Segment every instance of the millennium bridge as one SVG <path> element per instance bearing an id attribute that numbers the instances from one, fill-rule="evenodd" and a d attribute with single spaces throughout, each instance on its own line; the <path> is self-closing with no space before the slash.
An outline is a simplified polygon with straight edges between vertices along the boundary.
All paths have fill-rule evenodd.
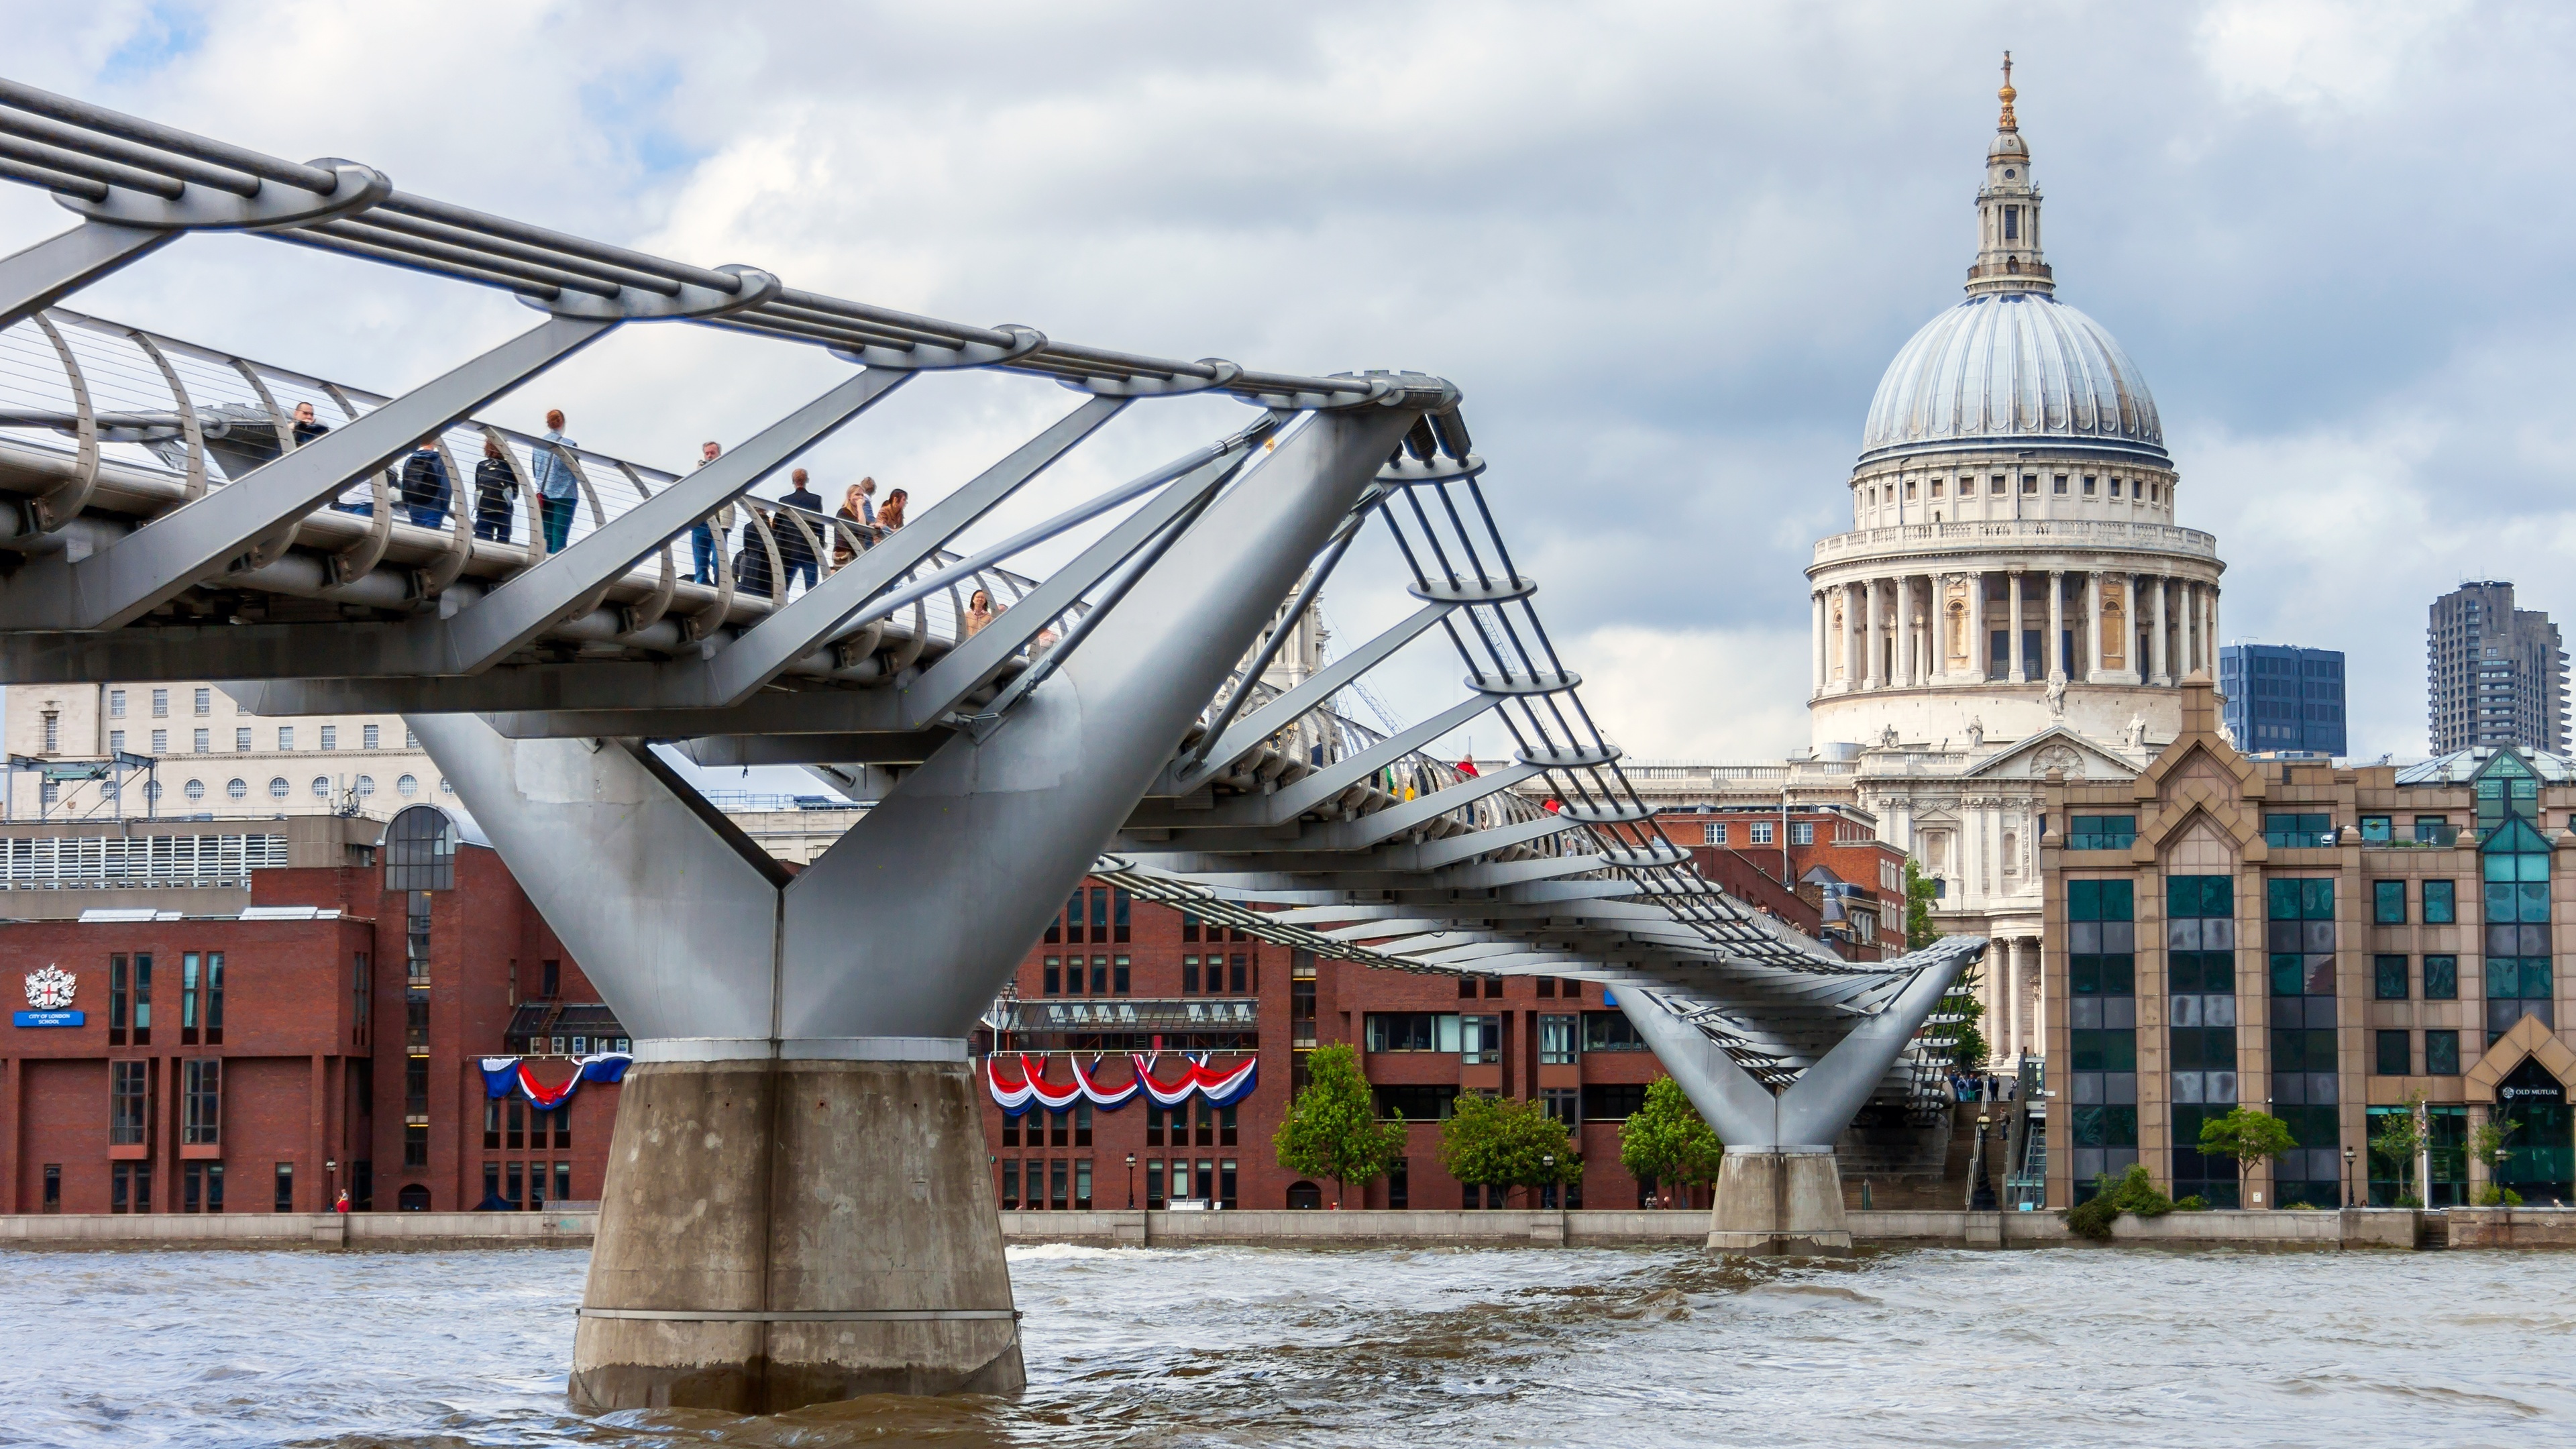
<path id="1" fill-rule="evenodd" d="M 1071 887 L 1089 872 L 1288 945 L 1399 970 L 1565 975 L 1601 982 L 1727 1145 L 1708 1242 L 1732 1252 L 1828 1252 L 1849 1247 L 1832 1144 L 1868 1101 L 1921 1103 L 1932 1081 L 1926 1018 L 1984 942 L 1955 938 L 1891 962 L 1852 964 L 1701 879 L 1629 785 L 1505 542 L 1452 382 L 1402 370 L 1303 376 L 1066 343 L 1025 325 L 973 326 L 798 289 L 754 265 L 690 265 L 404 192 L 377 169 L 336 158 L 294 163 L 0 79 L 0 176 L 50 192 L 74 223 L 0 266 L 0 683 L 217 678 L 251 712 L 400 712 L 636 1040 L 573 1354 L 571 1396 L 585 1408 L 690 1404 L 760 1413 L 869 1392 L 1012 1391 L 1024 1372 L 966 1037 Z M 513 294 L 535 325 L 411 390 L 388 396 L 62 306 L 85 285 L 205 231 L 234 231 Z M 510 430 L 481 410 L 626 324 L 685 323 L 830 353 L 847 375 L 706 465 L 680 473 Z M 684 536 L 862 414 L 997 372 L 1053 379 L 1073 395 L 1063 416 L 883 535 L 782 505 L 745 508 L 754 549 L 683 570 Z M 1208 392 L 1249 405 L 1243 426 L 1032 526 L 1005 528 L 1003 506 L 1131 407 Z M 709 765 L 805 765 L 870 811 L 804 871 L 783 869 L 695 791 L 661 750 Z M 1366 530 L 1391 538 L 1413 612 L 1290 687 L 1263 682 L 1284 642 Z M 1436 629 L 1462 670 L 1457 703 L 1390 734 L 1345 719 L 1338 699 Z M 515 533 L 475 528 L 461 460 L 506 465 L 532 513 Z M 400 462 L 426 439 L 455 488 L 452 510 L 400 510 Z M 1470 722 L 1509 732 L 1514 763 L 1477 774 L 1425 753 Z M 540 469 L 576 480 L 570 525 L 549 540 L 529 481 Z M 1029 561 L 1056 538 L 1093 538 L 1041 576 Z"/>

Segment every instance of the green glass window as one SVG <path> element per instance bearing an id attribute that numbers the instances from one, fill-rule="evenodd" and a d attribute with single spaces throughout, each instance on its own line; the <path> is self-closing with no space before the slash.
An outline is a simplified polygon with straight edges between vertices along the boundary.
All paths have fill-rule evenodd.
<path id="1" fill-rule="evenodd" d="M 2407 898 L 2406 883 L 2402 880 L 2382 880 L 2373 882 L 2373 918 L 2375 924 L 2404 924 L 2407 919 Z"/>
<path id="2" fill-rule="evenodd" d="M 2363 843 L 2388 843 L 2392 838 L 2392 816 L 2360 816 L 2359 823 Z"/>
<path id="3" fill-rule="evenodd" d="M 2380 1030 L 2375 1033 L 2375 1050 L 2374 1075 L 2403 1077 L 2410 1074 L 2411 1058 L 2410 1033 L 2404 1030 Z"/>
<path id="4" fill-rule="evenodd" d="M 2448 880 L 2427 880 L 2422 883 L 2422 921 L 2427 924 L 2452 924 L 2456 922 L 2455 882 Z"/>
<path id="5" fill-rule="evenodd" d="M 2477 828 L 2482 836 L 2492 832 L 2508 818 L 2537 819 L 2537 779 L 2512 749 L 2499 749 L 2482 769 L 2474 787 L 2477 801 Z"/>
<path id="6" fill-rule="evenodd" d="M 2460 1075 L 2459 1031 L 2454 1030 L 2428 1030 L 2425 1034 L 2425 1070 L 2428 1075 L 2441 1076 Z"/>
<path id="7" fill-rule="evenodd" d="M 2423 962 L 2423 994 L 2425 1000 L 2456 1000 L 2458 996 L 2457 972 L 2457 959 L 2456 955 L 2426 955 Z"/>
<path id="8" fill-rule="evenodd" d="M 2133 815 L 2070 815 L 2067 848 L 2073 850 L 2126 849 L 2135 842 L 2137 818 Z"/>
<path id="9" fill-rule="evenodd" d="M 2380 1000 L 2405 1000 L 2409 998 L 2408 958 L 2401 954 L 2379 954 L 2374 957 L 2374 998 Z"/>
<path id="10" fill-rule="evenodd" d="M 2269 1007 L 2273 1111 L 2289 1129 L 2297 1146 L 2276 1163 L 2274 1177 L 2279 1206 L 2306 1203 L 2321 1207 L 2339 1207 L 2342 1199 L 2340 1149 L 2338 1027 L 2335 968 L 2337 940 L 2334 878 L 2273 877 L 2266 882 L 2266 940 L 2271 992 Z"/>
<path id="11" fill-rule="evenodd" d="M 2266 813 L 2264 817 L 2266 845 L 2278 848 L 2331 847 L 2337 843 L 2330 815 L 2306 813 Z"/>
<path id="12" fill-rule="evenodd" d="M 2069 1152 L 2078 1202 L 2092 1195 L 2097 1177 L 2118 1175 L 2138 1161 L 2138 1124 L 2135 886 L 2131 879 L 2071 879 L 2066 882 L 2065 942 L 2071 998 L 2067 1003 L 2070 1059 L 2068 1082 L 2074 1139 Z"/>
<path id="13" fill-rule="evenodd" d="M 2498 824 L 2481 839 L 2481 856 L 2484 896 L 2484 933 L 2487 1041 L 2490 1045 L 2525 1015 L 2537 1017 L 2544 1026 L 2554 1027 L 2554 970 L 2549 896 L 2552 859 L 2550 846 L 2515 803 L 2514 782 L 2531 783 L 2518 758 L 2509 750 L 2499 750 L 2479 786 L 2483 793 L 2489 783 L 2504 782 Z M 2486 810 L 2487 796 L 2481 793 L 2481 810 Z"/>

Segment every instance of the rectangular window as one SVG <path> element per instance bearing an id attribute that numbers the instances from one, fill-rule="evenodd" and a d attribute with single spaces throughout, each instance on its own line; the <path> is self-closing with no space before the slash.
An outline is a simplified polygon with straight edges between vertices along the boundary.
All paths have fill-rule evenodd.
<path id="1" fill-rule="evenodd" d="M 61 1209 L 62 1164 L 43 1164 L 42 1213 L 59 1214 Z"/>
<path id="2" fill-rule="evenodd" d="M 1069 1183 L 1068 1162 L 1063 1159 L 1052 1159 L 1049 1163 L 1049 1205 L 1052 1210 L 1065 1211 L 1069 1206 Z"/>
<path id="3" fill-rule="evenodd" d="M 1577 1032 L 1578 1020 L 1574 1015 L 1547 1014 L 1537 1017 L 1540 1065 L 1575 1065 L 1578 1060 Z"/>
<path id="4" fill-rule="evenodd" d="M 2360 817 L 2358 822 L 2363 843 L 2368 844 L 2388 843 L 2392 840 L 2393 826 L 2392 817 L 2384 815 L 2366 815 Z"/>
<path id="5" fill-rule="evenodd" d="M 145 1142 L 149 1111 L 147 1101 L 148 1063 L 140 1060 L 111 1061 L 111 1145 L 138 1145 Z"/>
<path id="6" fill-rule="evenodd" d="M 1184 911 L 1181 917 L 1181 939 L 1185 942 L 1197 942 L 1200 938 L 1200 922 L 1195 913 Z"/>
<path id="7" fill-rule="evenodd" d="M 1458 1051 L 1460 1038 L 1460 1018 L 1456 1013 L 1367 1013 L 1364 1019 L 1364 1049 L 1370 1053 Z"/>
<path id="8" fill-rule="evenodd" d="M 505 1102 L 505 1112 L 506 1128 L 504 1145 L 506 1149 L 516 1151 L 525 1149 L 525 1123 L 524 1102 L 514 1095 Z"/>
<path id="9" fill-rule="evenodd" d="M 276 1162 L 274 1168 L 273 1212 L 290 1213 L 294 1211 L 294 1164 L 290 1162 Z"/>
<path id="10" fill-rule="evenodd" d="M 1092 1145 L 1093 1123 L 1093 1110 L 1091 1102 L 1085 1101 L 1075 1104 L 1072 1114 L 1073 1128 L 1072 1146 L 1085 1147 Z"/>
<path id="11" fill-rule="evenodd" d="M 1019 1207 L 1020 1181 L 1020 1163 L 1016 1158 L 1002 1162 L 1000 1170 L 1000 1207 L 1004 1210 L 1014 1210 Z M 1005 1145 L 1015 1145 L 1016 1134 L 1012 1133 L 1005 1138 Z"/>
<path id="12" fill-rule="evenodd" d="M 1772 823 L 1767 821 L 1749 822 L 1749 839 L 1751 844 L 1757 846 L 1767 846 L 1774 843 Z"/>
<path id="13" fill-rule="evenodd" d="M 1228 957 L 1228 991 L 1239 995 L 1247 992 L 1247 955 L 1236 952 Z M 1215 989 L 1211 982 L 1211 992 Z"/>
<path id="14" fill-rule="evenodd" d="M 167 754 L 169 750 L 167 729 L 157 728 L 150 732 L 150 753 L 157 756 Z"/>
<path id="15" fill-rule="evenodd" d="M 2089 497 L 2096 497 L 2097 478 L 2088 475 L 2082 478 L 2082 496 Z"/>
<path id="16" fill-rule="evenodd" d="M 1089 990 L 1092 995 L 1106 994 L 1108 989 L 1108 959 L 1105 955 L 1091 957 Z"/>
<path id="17" fill-rule="evenodd" d="M 2069 817 L 2066 849 L 2074 850 L 2128 849 L 2134 843 L 2136 835 L 2136 817 L 2132 815 L 2077 815 Z"/>
<path id="18" fill-rule="evenodd" d="M 2456 1030 L 2426 1030 L 2425 1035 L 2425 1069 L 2428 1076 L 2455 1076 L 2460 1074 L 2460 1033 Z"/>
<path id="19" fill-rule="evenodd" d="M 2404 924 L 2407 920 L 2407 898 L 2406 883 L 2402 880 L 2382 880 L 2373 882 L 2373 902 L 2374 924 Z"/>
<path id="20" fill-rule="evenodd" d="M 380 726 L 369 724 L 362 727 L 362 748 L 371 751 L 380 748 Z"/>
<path id="21" fill-rule="evenodd" d="M 149 1046 L 152 1008 L 152 955 L 138 952 L 133 955 L 132 1044 Z"/>
<path id="22" fill-rule="evenodd" d="M 503 1106 L 500 1099 L 487 1098 L 484 1111 L 483 1146 L 486 1151 L 497 1151 L 502 1147 L 501 1126 Z"/>
<path id="23" fill-rule="evenodd" d="M 2409 1000 L 2409 981 L 2408 958 L 2401 954 L 2382 954 L 2374 956 L 2375 1000 Z"/>
<path id="24" fill-rule="evenodd" d="M 1087 1211 L 1093 1206 L 1093 1159 L 1078 1159 L 1074 1164 L 1073 1205 L 1074 1210 Z"/>
<path id="25" fill-rule="evenodd" d="M 1043 957 L 1042 970 L 1042 995 L 1061 995 L 1061 958 L 1053 956 Z"/>
<path id="26" fill-rule="evenodd" d="M 1119 944 L 1129 943 L 1131 939 L 1131 894 L 1123 888 L 1113 888 L 1112 942 Z"/>
<path id="27" fill-rule="evenodd" d="M 1165 1187 L 1164 1164 L 1161 1159 L 1149 1159 L 1144 1165 L 1146 1200 L 1145 1206 L 1149 1210 L 1162 1210 L 1165 1204 Z"/>
<path id="28" fill-rule="evenodd" d="M 1580 1088 L 1580 1116 L 1587 1121 L 1623 1121 L 1642 1109 L 1646 1088 L 1644 1084 L 1616 1083 L 1587 1083 Z"/>
<path id="29" fill-rule="evenodd" d="M 1793 822 L 1790 827 L 1790 844 L 1795 845 L 1812 845 L 1814 841 L 1814 826 L 1812 822 Z"/>
<path id="30" fill-rule="evenodd" d="M 188 1059 L 183 1062 L 184 1120 L 183 1144 L 191 1145 L 209 1145 L 220 1143 L 221 1109 L 221 1059 Z"/>
<path id="31" fill-rule="evenodd" d="M 2006 206 L 2002 208 L 2003 236 L 2005 240 L 2019 240 L 2019 206 Z"/>
<path id="32" fill-rule="evenodd" d="M 1092 887 L 1090 891 L 1090 940 L 1094 943 L 1103 943 L 1108 940 L 1110 889 L 1106 887 Z"/>
<path id="33" fill-rule="evenodd" d="M 2071 1113 L 2069 1153 L 2079 1201 L 2089 1197 L 2104 1176 L 2116 1177 L 2139 1158 L 2136 1055 L 2134 881 L 2115 879 L 2071 879 L 2066 882 L 2066 947 L 2072 1000 L 2068 1002 Z"/>
<path id="34" fill-rule="evenodd" d="M 2425 924 L 2456 924 L 2456 907 L 2455 882 L 2450 880 L 2427 880 L 2422 883 L 2422 919 Z"/>
<path id="35" fill-rule="evenodd" d="M 49 754 L 56 753 L 60 751 L 59 732 L 59 714 L 55 711 L 45 711 L 42 715 L 42 752 Z"/>
<path id="36" fill-rule="evenodd" d="M 525 1201 L 525 1164 L 513 1160 L 505 1165 L 506 1187 L 504 1197 L 510 1208 L 514 1210 L 523 1209 Z"/>
<path id="37" fill-rule="evenodd" d="M 2375 1033 L 2375 1050 L 2374 1075 L 2401 1077 L 2410 1075 L 2411 1055 L 2410 1033 L 2404 1030 L 2380 1030 Z"/>
<path id="38" fill-rule="evenodd" d="M 2299 1145 L 2275 1163 L 2276 1206 L 2338 1207 L 2342 1200 L 2337 1002 L 2335 998 L 2336 904 L 2334 878 L 2273 878 L 2266 882 L 2266 927 L 2271 999 L 2269 1007 L 2273 1110 Z"/>
<path id="39" fill-rule="evenodd" d="M 2425 1000 L 2456 1000 L 2458 996 L 2458 982 L 2457 959 L 2456 955 L 2425 955 L 2423 967 L 2423 992 Z"/>
<path id="40" fill-rule="evenodd" d="M 1582 1036 L 1579 1050 L 1583 1053 L 1638 1052 L 1648 1051 L 1648 1047 L 1623 1011 L 1610 1010 L 1582 1012 Z"/>
<path id="41" fill-rule="evenodd" d="M 111 718 L 121 719 L 127 716 L 127 700 L 126 691 L 122 688 L 109 690 L 109 714 Z"/>
<path id="42" fill-rule="evenodd" d="M 282 752 L 291 752 L 295 747 L 295 730 L 293 726 L 280 726 L 277 731 L 277 749 Z"/>
<path id="43" fill-rule="evenodd" d="M 110 730 L 109 735 L 109 754 L 114 755 L 123 755 L 126 751 L 126 732 L 122 730 Z"/>
<path id="44" fill-rule="evenodd" d="M 199 727 L 192 732 L 192 752 L 202 754 L 210 752 L 210 730 Z"/>
<path id="45" fill-rule="evenodd" d="M 1566 1125 L 1570 1130 L 1580 1126 L 1580 1090 L 1551 1088 L 1541 1091 L 1543 1108 L 1549 1117 Z"/>
<path id="46" fill-rule="evenodd" d="M 180 1041 L 182 1045 L 199 1044 L 201 958 L 198 952 L 183 953 L 182 961 Z"/>
<path id="47" fill-rule="evenodd" d="M 404 1167 L 409 1168 L 426 1168 L 429 1164 L 429 1151 L 428 1128 L 426 1122 L 406 1123 L 404 1130 Z"/>
<path id="48" fill-rule="evenodd" d="M 165 718 L 169 712 L 169 691 L 165 688 L 154 688 L 151 692 L 151 713 L 153 718 Z"/>
<path id="49" fill-rule="evenodd" d="M 2337 843 L 2330 815 L 2306 813 L 2266 813 L 2263 818 L 2267 846 L 2278 848 L 2309 848 L 2332 847 Z"/>
<path id="50" fill-rule="evenodd" d="M 319 726 L 319 746 L 321 750 L 328 751 L 336 750 L 337 733 L 336 726 L 330 725 Z"/>
<path id="51" fill-rule="evenodd" d="M 1727 824 L 1723 822 L 1708 822 L 1703 824 L 1703 844 L 1715 846 L 1723 846 L 1727 844 Z"/>
<path id="52" fill-rule="evenodd" d="M 250 752 L 253 748 L 251 727 L 237 727 L 234 732 L 234 748 L 236 752 Z"/>
<path id="53" fill-rule="evenodd" d="M 2068 475 L 2054 475 L 2052 493 L 2057 496 L 2065 496 L 2068 492 Z"/>
<path id="54" fill-rule="evenodd" d="M 1001 1145 L 1015 1147 L 1020 1145 L 1020 1135 L 1021 1117 L 1005 1114 L 1001 1123 Z"/>
<path id="55" fill-rule="evenodd" d="M 1112 958 L 1111 973 L 1111 987 L 1115 994 L 1125 995 L 1131 993 L 1132 973 L 1131 957 L 1124 955 L 1119 955 Z"/>
<path id="56" fill-rule="evenodd" d="M 1444 1122 L 1452 1113 L 1460 1089 L 1453 1084 L 1377 1085 L 1373 1090 L 1376 1114 L 1382 1120 L 1403 1120 L 1409 1122 Z M 1176 1135 L 1173 1146 L 1182 1145 Z"/>
<path id="57" fill-rule="evenodd" d="M 208 715 L 211 711 L 211 687 L 196 687 L 193 692 L 193 713 L 200 716 Z"/>
<path id="58" fill-rule="evenodd" d="M 183 1213 L 223 1213 L 223 1163 L 217 1162 L 193 1161 L 183 1165 Z"/>
<path id="59" fill-rule="evenodd" d="M 111 1213 L 122 1214 L 129 1212 L 147 1214 L 152 1211 L 151 1166 L 148 1162 L 120 1161 L 112 1165 Z"/>
<path id="60" fill-rule="evenodd" d="M 1464 1065 L 1498 1065 L 1502 1059 L 1502 1018 L 1494 1015 L 1471 1015 L 1460 1018 L 1461 1060 Z"/>
<path id="61" fill-rule="evenodd" d="M 109 997 L 108 1040 L 110 1045 L 124 1045 L 128 1024 L 129 981 L 126 955 L 116 954 L 110 956 L 109 975 Z"/>
<path id="62" fill-rule="evenodd" d="M 2414 818 L 2414 838 L 2417 842 L 2444 845 L 2454 844 L 2458 831 L 2448 821 L 2446 816 L 2430 815 L 2419 815 Z"/>

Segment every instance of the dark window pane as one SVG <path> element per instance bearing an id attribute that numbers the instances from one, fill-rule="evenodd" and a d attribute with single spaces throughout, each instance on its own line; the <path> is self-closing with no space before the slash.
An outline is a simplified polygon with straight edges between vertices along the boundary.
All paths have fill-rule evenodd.
<path id="1" fill-rule="evenodd" d="M 2375 998 L 2381 1000 L 2404 1000 L 2409 998 L 2408 958 L 2402 955 L 2383 955 L 2374 956 Z"/>
<path id="2" fill-rule="evenodd" d="M 2459 1074 L 2459 1033 L 2455 1030 L 2428 1030 L 2425 1034 L 2426 1071 L 2428 1075 L 2447 1076 Z"/>
<path id="3" fill-rule="evenodd" d="M 2410 1074 L 2411 1054 L 2410 1033 L 2404 1030 L 2380 1030 L 2375 1033 L 2376 1058 L 2373 1071 L 2378 1075 L 2403 1077 Z"/>
<path id="4" fill-rule="evenodd" d="M 2422 920 L 2428 924 L 2449 924 L 2456 922 L 2455 883 L 2448 880 L 2428 880 L 2422 883 Z"/>
<path id="5" fill-rule="evenodd" d="M 2458 995 L 2457 976 L 2457 958 L 2453 955 L 2429 955 L 2424 958 L 2423 971 L 2423 997 L 2428 1000 L 2456 1000 Z"/>
<path id="6" fill-rule="evenodd" d="M 2373 882 L 2374 922 L 2380 924 L 2403 924 L 2406 920 L 2406 883 L 2400 879 Z"/>

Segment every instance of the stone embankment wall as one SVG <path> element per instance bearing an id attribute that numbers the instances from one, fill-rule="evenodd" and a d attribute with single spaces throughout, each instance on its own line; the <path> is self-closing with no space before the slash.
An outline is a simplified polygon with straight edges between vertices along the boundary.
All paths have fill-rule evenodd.
<path id="1" fill-rule="evenodd" d="M 1711 1219 L 1705 1210 L 1574 1211 L 1474 1210 L 1254 1211 L 1004 1212 L 1000 1224 L 1009 1242 L 1168 1247 L 1247 1245 L 1292 1247 L 1441 1246 L 1679 1246 L 1705 1243 Z M 438 1213 L 0 1216 L 0 1249 L 311 1247 L 384 1250 L 590 1245 L 596 1210 L 576 1208 L 538 1213 Z M 2429 1213 L 2407 1210 L 2178 1212 L 2156 1219 L 2120 1218 L 2114 1228 L 2115 1243 L 2326 1248 L 2576 1247 L 2576 1209 L 2492 1208 Z M 1853 1238 L 1861 1245 L 2056 1246 L 2078 1244 L 2057 1212 L 1854 1211 L 1847 1214 Z"/>

